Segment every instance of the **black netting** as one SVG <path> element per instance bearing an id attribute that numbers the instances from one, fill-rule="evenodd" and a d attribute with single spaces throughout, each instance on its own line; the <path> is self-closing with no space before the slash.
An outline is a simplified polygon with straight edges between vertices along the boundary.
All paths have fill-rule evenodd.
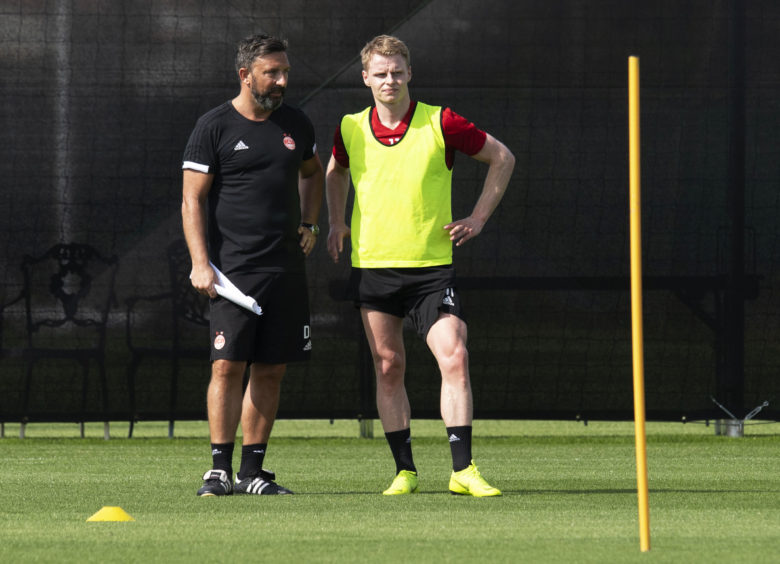
<path id="1" fill-rule="evenodd" d="M 0 3 L 1 174 L 5 181 L 0 202 L 0 312 L 0 420 L 93 417 L 204 418 L 208 365 L 207 334 L 196 304 L 187 304 L 170 273 L 180 267 L 171 246 L 180 237 L 181 154 L 197 116 L 235 95 L 234 44 L 242 36 L 261 31 L 288 38 L 292 67 L 289 101 L 303 106 L 316 125 L 321 160 L 327 161 L 339 116 L 366 107 L 372 99 L 360 80 L 357 53 L 368 38 L 390 30 L 406 41 L 412 52 L 413 98 L 449 106 L 506 143 L 517 157 L 516 170 L 504 200 L 480 237 L 454 253 L 469 317 L 471 363 L 476 412 L 479 417 L 630 417 L 632 413 L 630 316 L 628 286 L 627 55 L 641 59 L 646 388 L 649 418 L 717 417 L 711 398 L 720 396 L 728 369 L 726 330 L 730 240 L 729 160 L 734 122 L 729 61 L 736 48 L 729 33 L 734 14 L 731 2 L 444 1 L 265 1 L 248 3 L 195 1 L 51 2 Z M 778 398 L 780 316 L 778 215 L 780 211 L 780 72 L 776 34 L 780 20 L 780 4 L 766 0 L 745 7 L 745 169 L 746 275 L 744 384 L 734 405 L 746 409 Z M 347 267 L 330 263 L 322 244 L 309 264 L 315 349 L 312 363 L 289 367 L 280 416 L 347 417 L 374 415 L 372 377 L 365 367 L 356 311 L 340 298 Z M 119 262 L 100 354 L 76 354 L 82 328 L 71 320 L 47 332 L 66 353 L 59 356 L 29 342 L 23 263 L 59 243 L 86 244 Z M 437 417 L 439 377 L 425 346 L 409 333 L 408 386 L 414 414 Z M 468 214 L 480 190 L 486 167 L 460 154 L 455 164 L 454 215 Z M 28 293 L 32 315 L 45 315 L 65 306 L 39 305 L 49 287 L 43 282 Z M 91 279 L 105 286 L 112 269 L 98 266 Z M 86 300 L 81 305 L 95 315 L 100 309 Z M 774 403 L 761 414 L 778 418 Z M 105 366 L 106 394 L 102 391 L 100 367 Z M 65 287 L 78 288 L 70 272 Z"/>

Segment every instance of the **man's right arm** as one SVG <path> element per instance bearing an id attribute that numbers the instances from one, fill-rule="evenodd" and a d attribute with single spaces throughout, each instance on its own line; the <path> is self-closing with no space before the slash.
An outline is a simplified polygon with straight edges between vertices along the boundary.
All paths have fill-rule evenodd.
<path id="1" fill-rule="evenodd" d="M 187 243 L 192 263 L 191 281 L 194 288 L 199 292 L 208 295 L 213 298 L 217 295 L 214 287 L 215 279 L 215 274 L 209 263 L 207 236 L 207 206 L 208 194 L 213 181 L 214 175 L 184 168 L 183 173 L 182 222 L 185 239 Z"/>
<path id="2" fill-rule="evenodd" d="M 338 262 L 339 255 L 343 250 L 345 238 L 350 236 L 350 230 L 345 221 L 346 205 L 350 179 L 349 170 L 338 163 L 335 157 L 331 155 L 326 174 L 326 199 L 328 208 L 329 228 L 327 243 L 328 251 L 334 262 Z"/>

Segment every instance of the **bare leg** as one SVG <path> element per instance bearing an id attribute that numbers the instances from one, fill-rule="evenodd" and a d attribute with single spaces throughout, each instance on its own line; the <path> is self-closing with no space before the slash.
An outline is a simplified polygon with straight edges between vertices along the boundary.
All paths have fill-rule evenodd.
<path id="1" fill-rule="evenodd" d="M 440 405 L 442 419 L 447 427 L 458 426 L 468 426 L 472 425 L 473 409 L 473 402 L 469 371 L 467 344 L 467 327 L 464 321 L 456 316 L 449 314 L 441 314 L 439 318 L 429 331 L 426 341 L 437 361 L 442 378 Z"/>
<path id="2" fill-rule="evenodd" d="M 207 393 L 207 407 L 211 442 L 217 444 L 230 443 L 234 442 L 242 408 L 242 384 L 246 363 L 237 361 L 217 360 L 212 363 L 212 374 Z"/>
<path id="3" fill-rule="evenodd" d="M 405 351 L 403 341 L 403 319 L 389 314 L 372 310 L 361 309 L 361 315 L 374 362 L 377 381 L 377 408 L 385 433 L 406 429 L 410 427 L 410 406 L 404 383 L 405 361 Z"/>
<path id="4" fill-rule="evenodd" d="M 286 364 L 262 364 L 256 363 L 251 365 L 249 381 L 243 400 L 243 409 L 241 417 L 241 422 L 243 433 L 243 444 L 249 444 L 268 443 L 278 410 L 280 399 L 281 382 L 286 370 Z"/>

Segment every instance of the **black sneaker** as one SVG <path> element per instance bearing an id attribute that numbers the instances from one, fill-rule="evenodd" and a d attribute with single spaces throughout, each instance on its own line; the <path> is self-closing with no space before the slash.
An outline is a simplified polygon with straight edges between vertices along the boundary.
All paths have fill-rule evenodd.
<path id="1" fill-rule="evenodd" d="M 197 495 L 202 497 L 231 495 L 233 492 L 233 484 L 226 471 L 222 470 L 213 469 L 206 472 L 203 477 L 204 483 L 202 487 L 198 490 Z"/>
<path id="2" fill-rule="evenodd" d="M 277 495 L 294 494 L 290 490 L 279 485 L 274 482 L 275 474 L 269 471 L 262 470 L 255 476 L 248 476 L 243 479 L 236 477 L 235 490 L 235 494 Z"/>

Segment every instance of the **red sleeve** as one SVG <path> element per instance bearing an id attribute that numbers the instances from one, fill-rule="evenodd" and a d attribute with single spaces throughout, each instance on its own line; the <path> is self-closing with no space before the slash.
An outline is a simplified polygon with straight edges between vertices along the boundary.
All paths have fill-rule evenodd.
<path id="1" fill-rule="evenodd" d="M 349 156 L 346 150 L 340 130 L 340 126 L 338 125 L 334 134 L 332 155 L 341 166 L 345 168 L 349 168 Z"/>
<path id="2" fill-rule="evenodd" d="M 479 129 L 472 123 L 453 111 L 449 108 L 444 108 L 442 112 L 442 130 L 447 148 L 457 150 L 467 155 L 472 156 L 478 153 L 483 147 L 485 143 L 487 134 L 483 131 Z"/>

